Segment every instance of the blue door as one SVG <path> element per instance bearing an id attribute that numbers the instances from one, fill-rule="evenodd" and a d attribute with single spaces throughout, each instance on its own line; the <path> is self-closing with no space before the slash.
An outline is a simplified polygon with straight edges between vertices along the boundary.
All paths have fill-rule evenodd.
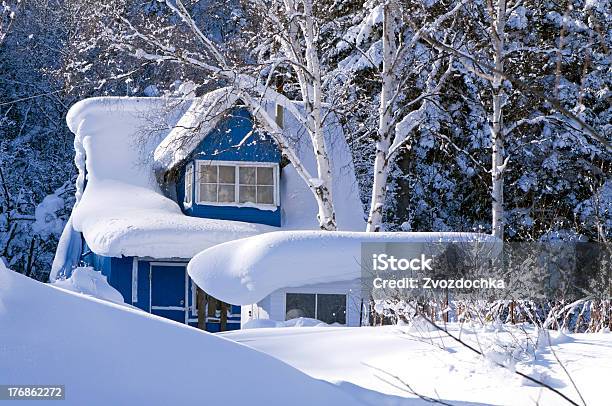
<path id="1" fill-rule="evenodd" d="M 163 263 L 151 263 L 149 276 L 150 286 L 150 307 L 149 311 L 153 314 L 174 320 L 183 323 L 187 323 L 188 309 L 188 281 L 185 264 Z"/>

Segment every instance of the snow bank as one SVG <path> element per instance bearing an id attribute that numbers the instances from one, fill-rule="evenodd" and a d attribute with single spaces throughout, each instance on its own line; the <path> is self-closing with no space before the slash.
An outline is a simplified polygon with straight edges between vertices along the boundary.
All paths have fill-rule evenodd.
<path id="1" fill-rule="evenodd" d="M 54 262 L 51 280 L 61 273 L 68 274 L 77 259 L 76 240 L 81 232 L 90 249 L 97 254 L 110 257 L 131 256 L 147 256 L 157 258 L 190 258 L 200 251 L 220 243 L 280 229 L 276 227 L 241 222 L 199 218 L 184 216 L 176 202 L 163 195 L 154 175 L 155 171 L 160 165 L 172 163 L 185 157 L 184 152 L 167 155 L 172 139 L 185 136 L 174 127 L 178 120 L 194 120 L 194 114 L 207 106 L 204 102 L 193 102 L 190 116 L 181 116 L 185 108 L 168 99 L 158 98 L 118 98 L 108 97 L 88 99 L 75 104 L 67 115 L 68 126 L 75 134 L 76 165 L 79 171 L 76 196 L 77 200 L 69 223 L 61 238 L 59 249 Z M 336 181 L 333 186 L 338 198 L 338 224 L 341 229 L 360 231 L 365 225 L 350 154 L 340 127 L 337 123 L 326 130 L 332 151 Z M 316 218 L 317 208 L 314 198 L 293 167 L 289 164 L 281 172 L 282 229 L 318 229 Z M 300 138 L 298 149 L 305 166 L 315 173 L 316 164 L 305 136 Z M 187 151 L 195 145 L 206 133 L 196 136 L 186 147 Z M 296 128 L 297 124 L 290 116 L 285 118 L 289 128 Z M 160 159 L 158 163 L 153 158 L 154 154 Z"/>
<path id="2" fill-rule="evenodd" d="M 555 330 L 540 329 L 538 335 L 537 343 L 539 350 L 543 350 L 549 347 L 565 343 L 571 342 L 572 338 L 565 334 L 563 331 Z"/>
<path id="3" fill-rule="evenodd" d="M 410 322 L 408 326 L 408 331 L 412 333 L 424 333 L 437 331 L 438 329 L 428 321 L 428 320 L 421 316 L 415 316 Z"/>
<path id="4" fill-rule="evenodd" d="M 314 231 L 296 231 L 294 232 L 274 232 L 239 240 L 227 242 L 208 249 L 195 256 L 188 265 L 188 272 L 197 285 L 213 296 L 229 303 L 243 305 L 256 303 L 272 292 L 280 288 L 332 282 L 353 280 L 360 277 L 361 242 L 424 242 L 483 241 L 493 238 L 487 235 L 470 233 L 394 233 L 336 232 Z"/>
<path id="5" fill-rule="evenodd" d="M 4 384 L 64 384 L 66 389 L 66 400 L 59 403 L 69 405 L 188 405 L 205 403 L 212 405 L 357 405 L 361 403 L 327 382 L 316 380 L 277 359 L 232 341 L 139 311 L 54 288 L 5 269 L 0 261 L 0 381 Z"/>
<path id="6" fill-rule="evenodd" d="M 411 327 L 386 326 L 378 327 L 275 328 L 242 330 L 220 333 L 224 336 L 276 357 L 316 378 L 340 383 L 340 387 L 372 406 L 391 405 L 397 406 L 430 405 L 436 403 L 419 400 L 414 392 L 451 405 L 472 406 L 496 405 L 517 406 L 533 405 L 556 406 L 568 404 L 556 394 L 495 365 L 488 366 L 479 355 L 437 330 L 432 332 L 412 331 Z M 589 406 L 610 406 L 609 383 L 612 367 L 612 336 L 608 334 L 572 334 L 573 341 L 554 346 L 554 350 L 541 353 L 537 358 L 518 362 L 517 369 L 554 387 L 578 403 L 582 403 L 565 369 L 569 374 Z M 523 348 L 538 336 L 533 328 L 522 326 L 508 326 L 504 332 L 480 331 L 476 334 L 465 335 L 465 324 L 449 323 L 444 326 L 454 335 L 475 348 L 482 349 L 491 343 Z"/>
<path id="7" fill-rule="evenodd" d="M 107 278 L 99 272 L 90 267 L 78 267 L 73 270 L 70 277 L 66 279 L 58 279 L 50 285 L 52 286 L 86 295 L 116 303 L 123 304 L 124 299 L 121 293 L 108 284 Z"/>
<path id="8" fill-rule="evenodd" d="M 319 320 L 311 318 L 300 317 L 298 318 L 292 319 L 285 321 L 279 321 L 268 319 L 253 319 L 249 320 L 241 326 L 241 329 L 273 328 L 288 327 L 321 327 L 330 326 L 330 325 Z"/>

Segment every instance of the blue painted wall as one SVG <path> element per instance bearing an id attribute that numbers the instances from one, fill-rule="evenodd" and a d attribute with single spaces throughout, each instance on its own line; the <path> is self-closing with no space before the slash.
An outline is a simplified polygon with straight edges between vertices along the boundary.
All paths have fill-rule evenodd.
<path id="1" fill-rule="evenodd" d="M 119 258 L 100 256 L 90 251 L 85 244 L 83 263 L 87 266 L 91 266 L 106 276 L 109 284 L 121 293 L 126 303 L 131 304 L 149 313 L 150 294 L 150 273 L 151 262 L 159 262 L 155 260 L 138 260 L 138 268 L 137 301 L 132 303 L 132 275 L 133 257 L 123 257 Z M 240 329 L 240 306 L 231 305 L 232 316 L 228 318 L 227 330 Z M 184 313 L 178 316 L 172 310 L 166 315 L 163 310 L 158 310 L 153 313 L 184 323 Z M 170 271 L 176 268 L 176 272 L 170 277 L 179 279 L 177 283 L 184 285 L 184 267 L 168 267 Z M 218 319 L 212 318 L 206 324 L 206 330 L 210 332 L 218 332 L 220 327 Z M 186 299 L 188 306 L 192 306 L 192 281 L 189 279 L 188 294 Z M 189 325 L 197 327 L 197 316 L 189 310 Z"/>
<path id="2" fill-rule="evenodd" d="M 187 215 L 195 217 L 220 219 L 265 224 L 280 227 L 281 223 L 281 211 L 279 206 L 274 210 L 263 210 L 251 207 L 242 207 L 201 205 L 195 204 L 194 196 L 192 196 L 193 205 L 186 208 L 183 204 L 184 200 L 185 168 L 189 165 L 193 165 L 197 160 L 281 163 L 281 153 L 274 141 L 269 136 L 255 132 L 242 145 L 241 143 L 248 134 L 253 131 L 253 124 L 251 114 L 245 108 L 237 108 L 232 112 L 230 117 L 222 121 L 211 133 L 206 136 L 179 169 L 180 176 L 177 182 L 177 198 L 183 212 Z M 194 166 L 194 181 L 196 175 Z"/>

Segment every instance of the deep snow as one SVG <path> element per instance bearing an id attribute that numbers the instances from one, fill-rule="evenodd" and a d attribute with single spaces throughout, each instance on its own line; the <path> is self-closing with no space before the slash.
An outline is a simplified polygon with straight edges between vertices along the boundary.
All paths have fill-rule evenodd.
<path id="1" fill-rule="evenodd" d="M 272 357 L 229 340 L 153 315 L 43 284 L 6 269 L 0 260 L 0 384 L 65 384 L 66 400 L 59 403 L 69 405 L 228 405 L 353 405 L 361 403 L 327 382 L 316 380 Z"/>
<path id="2" fill-rule="evenodd" d="M 363 232 L 290 231 L 280 231 L 232 241 L 212 247 L 198 254 L 189 262 L 188 273 L 198 286 L 213 296 L 229 303 L 244 305 L 256 303 L 279 288 L 294 287 L 312 284 L 355 280 L 361 276 L 361 243 L 384 243 L 401 242 L 420 243 L 484 241 L 494 242 L 496 238 L 484 234 L 452 232 L 394 232 L 369 233 Z"/>
<path id="3" fill-rule="evenodd" d="M 77 267 L 72 272 L 69 278 L 62 279 L 58 279 L 51 284 L 52 286 L 89 296 L 123 305 L 125 301 L 121 293 L 111 286 L 107 281 L 107 277 L 101 274 L 101 272 L 95 270 L 91 267 Z"/>
<path id="4" fill-rule="evenodd" d="M 8 270 L 0 263 L 0 383 L 5 384 L 66 384 L 66 400 L 61 404 L 78 405 L 189 405 L 193 404 L 256 405 L 334 405 L 408 406 L 432 404 L 416 398 L 415 392 L 458 406 L 493 405 L 532 405 L 553 406 L 566 404 L 557 395 L 542 389 L 512 373 L 514 368 L 542 380 L 581 404 L 577 392 L 555 358 L 555 354 L 567 369 L 589 406 L 609 406 L 609 378 L 612 374 L 612 334 L 561 334 L 552 332 L 552 339 L 535 344 L 537 333 L 528 327 L 529 339 L 517 328 L 498 325 L 487 328 L 449 325 L 450 331 L 483 351 L 487 358 L 477 356 L 443 334 L 424 325 L 349 328 L 343 327 L 299 327 L 319 324 L 312 319 L 278 324 L 292 327 L 241 330 L 213 335 L 147 313 L 43 284 Z M 530 348 L 532 357 L 517 351 L 521 347 Z M 510 370 L 497 367 L 493 361 L 508 365 Z"/>
<path id="5" fill-rule="evenodd" d="M 571 334 L 567 336 L 552 332 L 552 348 L 545 344 L 535 351 L 535 361 L 515 349 L 513 354 L 517 359 L 511 362 L 503 348 L 515 348 L 517 343 L 526 345 L 525 335 L 518 328 L 504 327 L 483 329 L 464 326 L 460 337 L 488 354 L 486 359 L 479 357 L 444 334 L 417 322 L 417 326 L 354 327 L 293 327 L 253 329 L 222 333 L 223 337 L 230 338 L 278 358 L 316 378 L 332 382 L 372 406 L 388 405 L 397 406 L 425 405 L 430 403 L 416 399 L 414 392 L 455 405 L 465 405 L 558 406 L 568 404 L 556 394 L 543 389 L 503 368 L 496 366 L 493 361 L 500 362 L 547 383 L 582 405 L 573 386 L 553 355 L 553 350 L 570 374 L 589 406 L 606 406 L 610 404 L 609 385 L 612 374 L 612 334 Z M 449 332 L 460 335 L 460 325 L 449 325 Z M 529 328 L 530 339 L 535 339 L 537 334 Z"/>

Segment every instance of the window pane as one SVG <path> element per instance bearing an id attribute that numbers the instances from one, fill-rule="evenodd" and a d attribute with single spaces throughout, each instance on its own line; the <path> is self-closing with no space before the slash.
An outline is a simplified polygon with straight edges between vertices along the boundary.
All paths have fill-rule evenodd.
<path id="1" fill-rule="evenodd" d="M 231 183 L 231 184 L 235 183 L 235 167 L 233 166 L 219 166 L 219 183 Z"/>
<path id="2" fill-rule="evenodd" d="M 274 184 L 273 179 L 273 168 L 269 167 L 258 167 L 257 170 L 257 184 L 260 185 L 272 185 Z"/>
<path id="3" fill-rule="evenodd" d="M 335 323 L 346 324 L 346 295 L 336 294 L 317 294 L 317 319 L 329 324 Z"/>
<path id="4" fill-rule="evenodd" d="M 239 170 L 239 180 L 240 184 L 250 185 L 254 185 L 255 183 L 255 178 L 256 168 L 254 167 L 240 167 Z"/>
<path id="5" fill-rule="evenodd" d="M 256 187 L 254 186 L 240 186 L 239 195 L 240 199 L 239 202 L 242 203 L 249 202 L 256 203 Z"/>
<path id="6" fill-rule="evenodd" d="M 235 189 L 234 185 L 219 185 L 218 194 L 218 198 L 219 202 L 225 202 L 223 203 L 231 202 L 235 202 Z"/>
<path id="7" fill-rule="evenodd" d="M 204 183 L 216 183 L 217 181 L 217 168 L 216 166 L 206 165 L 200 165 L 199 169 L 200 171 L 200 181 Z"/>
<path id="8" fill-rule="evenodd" d="M 315 318 L 315 294 L 308 294 L 286 293 L 286 316 L 285 320 L 290 320 L 295 318 L 302 317 Z"/>
<path id="9" fill-rule="evenodd" d="M 274 187 L 272 186 L 258 186 L 257 189 L 257 203 L 266 204 L 274 204 Z"/>
<path id="10" fill-rule="evenodd" d="M 217 185 L 215 184 L 201 184 L 200 187 L 200 194 L 199 199 L 200 201 L 211 202 L 217 202 Z"/>

